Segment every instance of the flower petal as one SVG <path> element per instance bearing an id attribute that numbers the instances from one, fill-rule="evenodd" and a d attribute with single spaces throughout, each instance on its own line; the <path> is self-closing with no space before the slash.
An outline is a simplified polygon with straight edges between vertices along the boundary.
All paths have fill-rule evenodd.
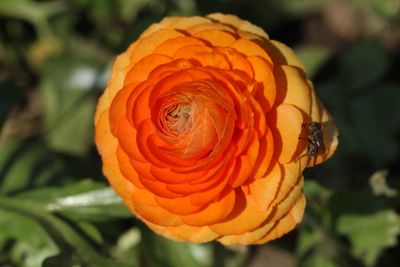
<path id="1" fill-rule="evenodd" d="M 283 163 L 287 163 L 292 161 L 299 156 L 305 148 L 306 142 L 300 139 L 301 134 L 303 130 L 303 125 L 304 121 L 303 116 L 300 110 L 294 106 L 286 104 L 282 104 L 276 108 L 276 110 L 270 112 L 267 117 L 267 121 L 270 126 L 272 131 L 274 135 L 274 139 L 275 155 L 279 156 L 279 162 Z"/>
<path id="2" fill-rule="evenodd" d="M 131 196 L 131 201 L 133 205 L 135 213 L 141 218 L 152 223 L 157 224 L 163 226 L 175 226 L 182 225 L 182 222 L 179 216 L 164 209 L 159 206 L 155 200 L 155 196 L 148 191 L 136 188 L 133 189 Z"/>
<path id="3" fill-rule="evenodd" d="M 248 199 L 246 195 L 239 191 L 237 191 L 236 203 L 234 208 L 232 212 L 224 219 L 217 223 L 209 226 L 211 230 L 219 234 L 224 235 L 230 235 L 241 234 L 252 230 L 260 226 L 260 225 L 268 216 L 267 212 L 257 210 Z"/>
<path id="4" fill-rule="evenodd" d="M 153 53 L 149 55 L 144 57 L 137 62 L 128 72 L 125 79 L 124 84 L 128 84 L 136 83 L 144 81 L 149 78 L 148 77 L 151 71 L 158 66 L 171 62 L 172 60 L 171 58 L 161 54 L 157 54 Z"/>
<path id="5" fill-rule="evenodd" d="M 258 44 L 249 40 L 245 39 L 239 39 L 229 46 L 235 49 L 241 53 L 247 56 L 258 56 L 264 59 L 268 62 L 272 64 L 273 64 L 273 62 L 271 58 L 265 50 Z"/>
<path id="6" fill-rule="evenodd" d="M 306 114 L 311 114 L 313 109 L 318 109 L 317 103 L 313 101 L 315 92 L 312 89 L 308 83 L 303 73 L 299 69 L 289 66 L 277 66 L 274 70 L 276 81 L 277 90 L 276 101 L 276 105 L 283 104 L 281 103 L 291 104 L 297 107 L 301 110 Z"/>
<path id="7" fill-rule="evenodd" d="M 193 226 L 185 225 L 165 227 L 161 227 L 157 225 L 153 224 L 147 222 L 146 224 L 154 231 L 159 234 L 176 241 L 186 241 L 198 243 L 209 242 L 219 237 L 218 234 L 210 230 L 208 226 L 197 227 Z"/>
<path id="8" fill-rule="evenodd" d="M 296 225 L 301 221 L 304 213 L 305 205 L 306 207 L 306 201 L 303 193 L 291 210 L 282 218 L 276 223 L 272 229 L 264 237 L 253 243 L 259 244 L 263 244 L 271 240 L 278 238 L 287 233 L 293 230 Z"/>
<path id="9" fill-rule="evenodd" d="M 202 46 L 200 45 L 205 45 L 205 43 L 199 39 L 186 36 L 179 36 L 181 37 L 172 38 L 165 41 L 158 46 L 154 51 L 154 53 L 159 54 L 161 54 L 172 57 L 178 49 L 179 49 L 185 46 L 192 45 L 197 45 Z"/>
<path id="10" fill-rule="evenodd" d="M 230 69 L 230 65 L 226 58 L 222 54 L 218 53 L 210 47 L 195 45 L 188 45 L 190 46 L 185 46 L 179 49 L 174 53 L 173 58 L 178 59 L 193 59 L 199 62 L 204 66 L 210 66 L 222 69 Z"/>
<path id="11" fill-rule="evenodd" d="M 192 16 L 194 17 L 167 17 L 158 23 L 153 24 L 147 29 L 142 33 L 139 39 L 146 37 L 162 29 L 187 30 L 186 29 L 199 24 L 208 23 L 210 20 L 204 17 L 196 16 Z"/>
<path id="12" fill-rule="evenodd" d="M 246 58 L 251 64 L 254 71 L 254 77 L 257 82 L 261 83 L 261 86 L 254 86 L 252 89 L 252 94 L 257 101 L 259 102 L 265 113 L 267 113 L 274 104 L 276 95 L 276 88 L 275 79 L 272 70 L 272 65 L 267 61 L 263 58 L 258 56 L 250 56 Z"/>
<path id="13" fill-rule="evenodd" d="M 249 201 L 253 203 L 254 207 L 260 211 L 265 211 L 270 208 L 273 201 L 276 197 L 283 179 L 285 179 L 283 169 L 279 164 L 276 164 L 270 173 L 265 177 L 258 179 L 254 180 L 249 186 L 250 193 L 248 195 Z"/>
<path id="14" fill-rule="evenodd" d="M 214 14 L 209 14 L 207 17 L 215 20 L 221 23 L 229 25 L 241 31 L 245 31 L 250 32 L 263 37 L 267 39 L 269 39 L 269 38 L 266 32 L 261 28 L 249 22 L 250 21 L 243 20 L 233 15 L 228 15 L 220 13 L 212 13 Z"/>
<path id="15" fill-rule="evenodd" d="M 219 199 L 209 205 L 203 210 L 195 214 L 183 216 L 181 216 L 182 221 L 186 224 L 192 226 L 202 226 L 209 225 L 222 220 L 230 213 L 235 205 L 236 194 L 234 190 L 229 191 L 223 196 Z"/>
<path id="16" fill-rule="evenodd" d="M 122 198 L 126 199 L 130 199 L 131 192 L 130 190 L 129 181 L 121 174 L 116 156 L 117 149 L 118 143 L 117 139 L 111 134 L 110 126 L 108 120 L 108 112 L 107 110 L 101 113 L 96 124 L 95 136 L 97 147 L 102 158 L 103 164 L 103 172 L 106 177 L 114 189 Z"/>
<path id="17" fill-rule="evenodd" d="M 180 36 L 184 36 L 184 34 L 179 32 L 175 30 L 167 29 L 161 29 L 145 37 L 138 40 L 136 46 L 130 52 L 130 61 L 131 59 L 130 65 L 132 66 L 145 57 L 151 54 L 157 47 L 168 39 L 175 38 Z"/>
<path id="18" fill-rule="evenodd" d="M 199 31 L 191 35 L 194 37 L 198 38 L 207 42 L 213 46 L 228 46 L 236 40 L 236 39 L 233 34 L 220 30 L 214 29 L 210 30 L 205 30 Z"/>
<path id="19" fill-rule="evenodd" d="M 275 63 L 279 65 L 288 65 L 297 68 L 305 73 L 305 68 L 303 64 L 296 55 L 293 50 L 286 45 L 280 42 L 275 40 L 271 40 L 271 41 L 267 43 L 267 50 L 274 60 Z"/>

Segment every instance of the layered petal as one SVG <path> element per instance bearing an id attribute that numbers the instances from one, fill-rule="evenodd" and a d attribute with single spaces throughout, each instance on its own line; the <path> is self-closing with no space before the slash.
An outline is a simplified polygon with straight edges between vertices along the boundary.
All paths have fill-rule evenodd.
<path id="1" fill-rule="evenodd" d="M 302 173 L 305 167 L 321 163 L 333 155 L 338 143 L 338 132 L 332 118 L 315 93 L 313 85 L 307 78 L 303 65 L 291 49 L 278 41 L 271 40 L 262 29 L 235 16 L 216 13 L 203 17 L 169 17 L 151 26 L 123 53 L 116 58 L 108 85 L 98 102 L 95 118 L 95 141 L 103 163 L 103 172 L 110 184 L 122 198 L 131 211 L 151 229 L 162 236 L 178 241 L 205 242 L 216 240 L 224 244 L 260 244 L 277 238 L 293 229 L 301 220 L 305 206 Z M 312 137 L 309 129 L 310 125 L 318 125 Z"/>

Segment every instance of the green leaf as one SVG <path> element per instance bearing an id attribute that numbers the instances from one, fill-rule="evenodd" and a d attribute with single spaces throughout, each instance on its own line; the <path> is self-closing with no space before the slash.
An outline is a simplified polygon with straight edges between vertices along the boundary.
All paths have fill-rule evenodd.
<path id="1" fill-rule="evenodd" d="M 325 1 L 315 0 L 284 0 L 279 2 L 281 6 L 285 9 L 285 11 L 297 16 L 302 16 L 313 13 L 318 12 L 329 4 L 329 0 Z"/>
<path id="2" fill-rule="evenodd" d="M 307 196 L 311 197 L 311 196 L 315 197 L 316 196 L 323 197 L 324 199 L 328 199 L 332 194 L 332 192 L 328 189 L 327 188 L 322 186 L 317 182 L 315 180 L 311 180 L 307 179 L 308 180 L 305 180 L 304 188 L 304 192 Z"/>
<path id="3" fill-rule="evenodd" d="M 43 260 L 58 253 L 58 249 L 49 236 L 37 222 L 23 215 L 0 209 L 0 250 L 6 250 L 5 245 L 11 241 L 12 247 L 8 248 L 11 261 L 19 266 L 28 267 L 34 267 L 41 266 Z"/>
<path id="4" fill-rule="evenodd" d="M 398 19 L 398 11 L 400 7 L 400 2 L 396 1 L 392 1 L 388 0 L 384 1 L 380 0 L 370 0 L 369 3 L 372 11 L 377 15 L 383 19 L 387 21 L 387 23 L 394 20 L 397 16 Z"/>
<path id="5" fill-rule="evenodd" d="M 93 117 L 95 105 L 95 100 L 91 95 L 91 88 L 95 87 L 98 74 L 97 69 L 91 64 L 81 59 L 77 59 L 72 56 L 64 56 L 51 59 L 45 63 L 41 91 L 44 102 L 45 112 L 44 122 L 45 122 L 46 133 L 45 138 L 52 149 L 59 151 L 80 156 L 86 154 L 93 141 Z"/>
<path id="6" fill-rule="evenodd" d="M 76 224 L 78 229 L 82 230 L 88 237 L 98 245 L 101 245 L 103 241 L 103 238 L 98 228 L 93 224 L 89 222 L 81 220 L 73 220 L 74 224 Z"/>
<path id="7" fill-rule="evenodd" d="M 302 264 L 301 263 L 301 267 L 339 267 L 339 266 L 335 264 L 332 260 L 325 256 L 320 254 L 314 254 L 314 255 L 307 260 L 307 261 Z"/>
<path id="8" fill-rule="evenodd" d="M 0 80 L 0 134 L 1 134 L 3 126 L 4 120 L 5 122 L 6 117 L 18 98 L 21 96 L 23 91 L 12 82 L 8 80 Z"/>
<path id="9" fill-rule="evenodd" d="M 249 257 L 249 248 L 245 246 L 232 246 L 226 247 L 216 242 L 213 246 L 213 266 L 235 267 L 239 267 L 244 266 L 246 261 L 248 261 Z"/>
<path id="10" fill-rule="evenodd" d="M 377 167 L 382 167 L 387 163 L 396 159 L 399 154 L 399 146 L 397 138 L 397 134 L 400 129 L 400 117 L 397 112 L 393 112 L 395 108 L 400 106 L 400 89 L 399 85 L 387 83 L 379 86 L 374 86 L 372 91 L 358 98 L 352 102 L 351 109 L 351 116 L 356 131 L 362 143 L 362 148 L 371 158 Z"/>
<path id="11" fill-rule="evenodd" d="M 64 165 L 65 162 L 61 160 L 49 151 L 43 141 L 39 137 L 22 141 L 9 141 L 1 145 L 0 162 L 0 194 L 14 194 L 22 192 L 28 189 L 31 190 L 52 182 L 58 184 L 67 182 L 71 177 L 75 177 L 70 174 L 71 170 Z"/>
<path id="12" fill-rule="evenodd" d="M 372 214 L 381 210 L 387 209 L 389 203 L 383 198 L 379 198 L 375 197 L 369 193 L 361 192 L 353 192 L 349 193 L 336 193 L 330 198 L 327 206 L 332 215 L 334 222 L 342 216 L 349 214 L 361 214 L 365 215 Z"/>
<path id="13" fill-rule="evenodd" d="M 147 228 L 143 227 L 142 232 L 143 238 L 141 244 L 141 251 L 145 259 L 146 265 L 152 266 L 169 267 L 179 267 L 184 266 L 199 267 L 210 266 L 212 262 L 212 250 L 210 245 L 204 244 L 193 244 L 171 241 L 156 235 Z"/>
<path id="14" fill-rule="evenodd" d="M 352 244 L 352 254 L 361 260 L 368 266 L 373 266 L 376 262 L 382 251 L 386 248 L 394 246 L 397 244 L 397 236 L 400 232 L 400 220 L 398 215 L 392 210 L 382 210 L 372 214 L 364 215 L 350 214 L 341 216 L 338 221 L 337 228 L 338 232 L 349 237 Z"/>
<path id="15" fill-rule="evenodd" d="M 122 203 L 122 199 L 110 188 L 102 188 L 104 189 L 95 190 L 75 195 L 72 195 L 61 198 L 57 198 L 54 202 L 48 204 L 47 209 L 54 212 L 60 212 L 73 217 L 93 221 L 104 221 L 117 218 L 129 218 L 133 216 L 126 206 Z"/>
<path id="16" fill-rule="evenodd" d="M 58 198 L 54 203 L 49 204 L 47 208 L 51 210 L 57 210 L 73 208 L 72 209 L 83 207 L 96 206 L 105 206 L 123 203 L 121 199 L 118 195 L 116 195 L 112 188 L 103 188 L 101 189 L 95 190 L 79 194 L 67 196 L 62 198 Z"/>
<path id="17" fill-rule="evenodd" d="M 51 179 L 56 173 L 60 171 L 60 166 L 52 160 L 43 144 L 37 140 L 29 140 L 22 142 L 9 142 L 1 146 L 0 161 L 0 193 L 7 194 L 18 191 L 41 184 Z"/>
<path id="18" fill-rule="evenodd" d="M 295 49 L 298 56 L 305 66 L 307 73 L 309 77 L 314 77 L 314 76 L 325 62 L 327 61 L 332 54 L 332 50 L 328 47 L 327 46 L 315 45 L 305 45 Z"/>
<path id="19" fill-rule="evenodd" d="M 373 194 L 377 196 L 381 196 L 382 195 L 388 197 L 394 197 L 398 195 L 398 190 L 389 186 L 387 182 L 387 176 L 390 172 L 387 170 L 378 170 L 371 175 L 369 179 L 369 183 L 371 187 Z"/>
<path id="20" fill-rule="evenodd" d="M 359 42 L 354 45 L 345 53 L 341 57 L 340 71 L 346 85 L 346 87 L 353 91 L 362 89 L 367 85 L 379 80 L 387 70 L 389 65 L 389 59 L 386 51 L 378 42 Z"/>
<path id="21" fill-rule="evenodd" d="M 308 208 L 306 211 L 304 220 L 308 223 L 313 224 L 314 228 L 316 225 L 314 224 L 320 225 L 326 228 L 330 228 L 331 224 L 331 216 L 330 211 L 327 207 L 327 202 L 328 204 L 333 192 L 327 188 L 320 185 L 320 184 L 313 180 L 306 179 L 304 186 L 304 192 L 308 200 Z M 318 226 L 318 231 L 323 231 L 320 226 Z M 320 234 L 325 234 L 326 233 L 318 233 L 319 236 Z M 314 234 L 318 235 L 314 231 L 313 235 Z M 307 238 L 307 236 L 304 237 Z"/>
<path id="22" fill-rule="evenodd" d="M 53 15 L 61 11 L 65 10 L 65 5 L 62 1 L 40 2 L 28 0 L 20 0 L 6 1 L 2 0 L 4 1 L 0 1 L 0 15 L 21 19 L 29 22 L 33 24 L 36 28 L 40 37 L 45 39 L 53 37 L 52 31 L 48 22 L 48 18 Z"/>
<path id="23" fill-rule="evenodd" d="M 89 178 L 78 181 L 69 183 L 65 185 L 59 186 L 53 186 L 41 187 L 33 190 L 27 191 L 22 192 L 17 195 L 18 197 L 29 198 L 38 201 L 50 203 L 62 198 L 100 189 L 104 189 L 106 183 L 96 182 Z"/>
<path id="24" fill-rule="evenodd" d="M 121 234 L 119 237 L 115 247 L 111 249 L 113 257 L 122 262 L 128 263 L 132 263 L 132 261 L 135 261 L 135 264 L 139 266 L 140 264 L 139 260 L 140 258 L 140 252 L 139 248 L 141 240 L 141 234 L 139 228 L 132 228 L 127 231 Z"/>
<path id="25" fill-rule="evenodd" d="M 61 267 L 81 267 L 82 265 L 78 257 L 74 254 L 61 253 L 57 255 L 47 258 L 43 261 L 42 267 L 56 267 L 54 266 Z"/>
<path id="26" fill-rule="evenodd" d="M 27 0 L 14 0 L 12 1 L 0 1 L 0 14 L 3 15 L 27 20 L 33 22 L 42 21 L 46 16 L 46 10 L 40 9 L 38 4 L 33 1 Z"/>
<path id="27" fill-rule="evenodd" d="M 104 188 L 104 183 L 93 182 L 92 180 L 87 179 L 78 182 L 72 183 L 62 187 L 41 187 L 35 190 L 27 191 L 17 194 L 17 199 L 23 199 L 32 201 L 45 207 L 51 212 L 60 212 L 69 217 L 77 227 L 98 244 L 102 243 L 102 238 L 100 233 L 97 228 L 90 223 L 88 221 L 94 221 L 114 219 L 121 216 L 123 210 L 125 217 L 133 215 L 123 206 L 119 197 L 113 192 L 101 194 L 102 190 L 108 191 L 110 188 Z M 108 212 L 109 208 L 112 212 Z M 85 221 L 81 219 L 88 219 Z"/>
<path id="28" fill-rule="evenodd" d="M 79 182 L 69 184 L 63 187 L 43 187 L 35 190 L 24 192 L 18 195 L 19 198 L 28 199 L 39 202 L 48 210 L 52 212 L 58 212 L 76 219 L 100 222 L 118 218 L 129 218 L 133 216 L 126 206 L 122 203 L 122 199 L 109 187 L 104 187 L 104 183 L 93 182 L 92 180 L 87 179 Z"/>
<path id="29" fill-rule="evenodd" d="M 137 14 L 141 11 L 140 10 L 146 6 L 148 6 L 151 4 L 156 4 L 156 1 L 152 0 L 138 0 L 134 1 L 119 1 L 119 11 L 121 18 L 125 21 L 131 21 L 136 18 Z"/>
<path id="30" fill-rule="evenodd" d="M 314 248 L 318 246 L 321 242 L 323 242 L 324 238 L 321 231 L 305 229 L 303 229 L 300 232 L 297 245 L 297 251 L 296 251 L 300 258 L 303 257 Z"/>
<path id="31" fill-rule="evenodd" d="M 37 222 L 43 227 L 55 242 L 61 252 L 61 256 L 66 255 L 78 258 L 81 265 L 97 267 L 110 266 L 122 267 L 126 265 L 106 257 L 102 255 L 93 248 L 82 235 L 78 233 L 67 223 L 61 219 L 47 212 L 41 205 L 28 200 L 24 200 L 13 198 L 0 197 L 0 209 L 6 210 L 21 214 L 35 220 Z M 56 258 L 57 261 L 60 258 Z"/>

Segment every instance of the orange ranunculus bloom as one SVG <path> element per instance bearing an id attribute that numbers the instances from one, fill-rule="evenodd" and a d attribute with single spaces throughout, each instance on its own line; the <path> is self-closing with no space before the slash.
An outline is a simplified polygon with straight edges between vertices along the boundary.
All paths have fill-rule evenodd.
<path id="1" fill-rule="evenodd" d="M 301 221 L 305 206 L 302 171 L 305 167 L 320 163 L 332 155 L 338 143 L 336 128 L 329 114 L 315 94 L 312 83 L 307 80 L 303 65 L 289 47 L 268 37 L 261 28 L 231 15 L 213 14 L 206 17 L 170 17 L 150 26 L 129 48 L 116 58 L 108 86 L 98 103 L 95 121 L 97 146 L 103 160 L 103 171 L 112 186 L 136 216 L 156 232 L 170 239 L 195 242 L 219 241 L 224 244 L 260 244 L 279 237 L 290 231 Z M 321 123 L 323 144 L 317 146 L 317 155 L 310 156 L 309 146 L 311 141 L 308 126 L 312 122 Z"/>

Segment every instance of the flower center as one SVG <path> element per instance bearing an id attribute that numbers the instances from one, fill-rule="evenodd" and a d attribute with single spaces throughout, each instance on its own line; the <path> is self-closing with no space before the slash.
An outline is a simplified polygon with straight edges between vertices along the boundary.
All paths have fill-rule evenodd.
<path id="1" fill-rule="evenodd" d="M 191 115 L 192 110 L 190 104 L 178 104 L 176 105 L 172 105 L 167 113 L 165 117 L 166 125 L 166 126 L 170 132 L 171 131 L 179 134 L 180 133 L 186 132 L 187 130 L 191 128 L 192 124 Z"/>
<path id="2" fill-rule="evenodd" d="M 157 135 L 166 143 L 158 146 L 166 153 L 182 159 L 198 159 L 206 156 L 227 146 L 233 132 L 234 122 L 233 109 L 226 102 L 223 88 L 219 88 L 218 85 L 208 81 L 187 83 L 161 94 L 154 102 L 152 110 L 152 119 L 154 124 L 157 128 Z"/>

